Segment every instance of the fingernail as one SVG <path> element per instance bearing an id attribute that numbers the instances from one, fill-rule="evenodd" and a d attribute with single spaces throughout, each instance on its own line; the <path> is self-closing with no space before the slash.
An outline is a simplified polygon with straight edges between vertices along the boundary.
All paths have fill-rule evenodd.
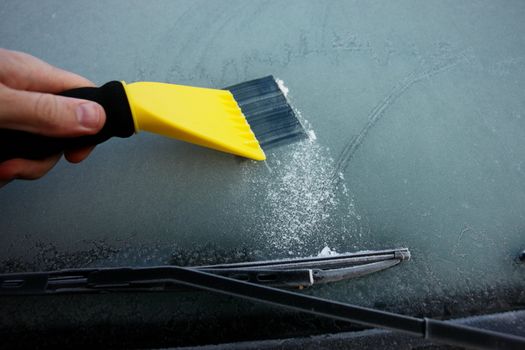
<path id="1" fill-rule="evenodd" d="M 85 128 L 90 129 L 95 129 L 99 127 L 100 115 L 98 107 L 92 103 L 83 103 L 77 107 L 76 112 L 78 122 Z"/>

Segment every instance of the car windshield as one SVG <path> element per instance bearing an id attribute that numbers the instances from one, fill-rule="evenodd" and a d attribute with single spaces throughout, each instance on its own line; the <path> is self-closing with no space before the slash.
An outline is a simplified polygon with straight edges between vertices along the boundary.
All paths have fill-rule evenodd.
<path id="1" fill-rule="evenodd" d="M 37 181 L 14 181 L 0 190 L 0 269 L 1 273 L 87 267 L 176 265 L 187 266 L 313 256 L 334 253 L 409 247 L 412 260 L 371 276 L 311 288 L 307 294 L 414 315 L 448 317 L 511 309 L 523 304 L 524 268 L 515 257 L 525 246 L 525 37 L 525 3 L 519 1 L 497 2 L 414 1 L 392 2 L 169 1 L 141 2 L 32 2 L 4 1 L 0 6 L 0 46 L 30 53 L 55 65 L 76 72 L 100 85 L 110 80 L 155 81 L 218 88 L 273 74 L 309 134 L 309 139 L 268 151 L 266 162 L 256 162 L 147 133 L 101 143 L 87 160 L 75 166 L 62 160 L 48 175 Z M 179 299 L 187 319 L 221 319 L 234 329 L 244 329 L 240 321 L 264 313 L 268 320 L 281 316 L 267 308 L 249 307 L 204 293 L 197 298 L 191 294 Z M 95 323 L 96 316 L 85 306 L 86 318 Z M 128 302 L 141 310 L 145 298 Z M 333 323 L 322 329 L 338 329 Z"/>

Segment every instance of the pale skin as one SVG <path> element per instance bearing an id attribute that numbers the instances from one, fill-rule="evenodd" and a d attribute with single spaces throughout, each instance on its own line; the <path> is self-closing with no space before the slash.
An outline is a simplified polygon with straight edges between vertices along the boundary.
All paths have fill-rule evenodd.
<path id="1" fill-rule="evenodd" d="M 72 137 L 97 133 L 105 123 L 105 113 L 102 107 L 96 103 L 85 100 L 58 96 L 54 94 L 73 88 L 95 86 L 91 81 L 78 75 L 55 67 L 35 57 L 24 53 L 0 48 L 0 128 L 21 130 L 53 137 Z M 0 163 L 0 187 L 14 179 L 37 179 L 48 173 L 60 159 L 63 154 L 56 154 L 46 159 L 40 160 L 12 159 Z M 93 147 L 64 150 L 64 156 L 70 163 L 79 163 L 89 155 Z"/>

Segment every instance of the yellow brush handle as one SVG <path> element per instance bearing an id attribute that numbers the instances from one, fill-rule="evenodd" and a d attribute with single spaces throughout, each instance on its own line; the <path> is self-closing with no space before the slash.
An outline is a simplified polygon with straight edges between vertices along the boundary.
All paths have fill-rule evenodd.
<path id="1" fill-rule="evenodd" d="M 264 160 L 266 157 L 240 108 L 230 91 L 153 82 L 138 82 L 129 84 L 123 84 L 130 104 L 136 132 L 147 131 L 225 152 L 256 160 Z"/>

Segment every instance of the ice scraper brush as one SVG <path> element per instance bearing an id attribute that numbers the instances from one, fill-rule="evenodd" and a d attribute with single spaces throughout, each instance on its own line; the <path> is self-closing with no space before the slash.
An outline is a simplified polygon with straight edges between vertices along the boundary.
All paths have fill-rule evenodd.
<path id="1" fill-rule="evenodd" d="M 0 129 L 0 161 L 14 158 L 41 159 L 65 150 L 98 144 L 114 136 L 128 137 L 140 131 L 147 131 L 255 160 L 265 160 L 265 155 L 261 146 L 267 147 L 305 137 L 304 130 L 272 77 L 265 77 L 233 86 L 224 90 L 203 88 L 152 82 L 138 82 L 129 84 L 113 81 L 97 88 L 87 87 L 65 91 L 61 95 L 95 101 L 104 107 L 106 114 L 106 122 L 99 134 L 70 138 L 57 138 L 38 135 L 16 130 Z"/>

